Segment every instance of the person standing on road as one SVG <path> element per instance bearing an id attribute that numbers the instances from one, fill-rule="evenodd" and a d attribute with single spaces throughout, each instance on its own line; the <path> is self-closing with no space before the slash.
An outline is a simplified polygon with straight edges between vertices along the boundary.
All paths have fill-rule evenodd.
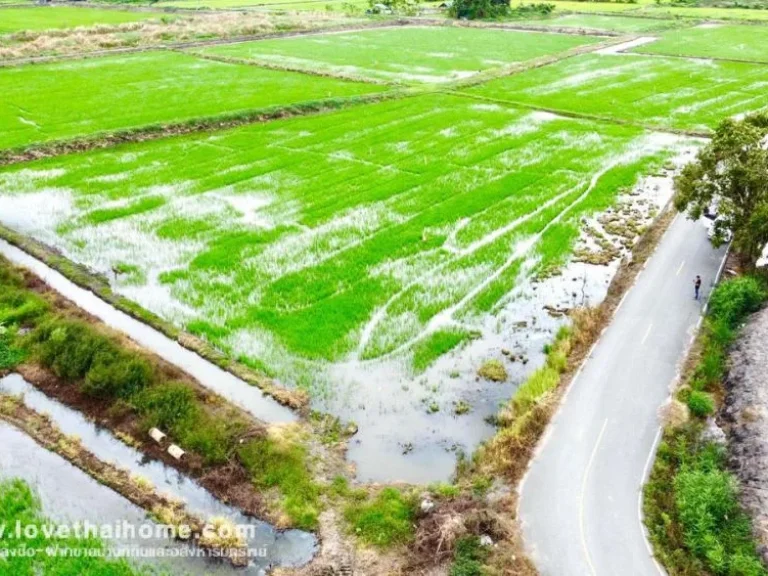
<path id="1" fill-rule="evenodd" d="M 694 282 L 695 294 L 695 299 L 698 300 L 700 299 L 700 290 L 702 282 L 701 278 L 698 274 Z"/>

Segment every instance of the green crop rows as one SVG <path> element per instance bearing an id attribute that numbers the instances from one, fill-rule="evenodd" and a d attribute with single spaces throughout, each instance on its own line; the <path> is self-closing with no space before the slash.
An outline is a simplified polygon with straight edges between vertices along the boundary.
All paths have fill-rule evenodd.
<path id="1" fill-rule="evenodd" d="M 768 29 L 762 26 L 732 25 L 709 25 L 679 30 L 670 31 L 664 34 L 660 40 L 635 49 L 640 52 L 681 56 L 714 58 L 764 62 L 768 62 Z"/>
<path id="2" fill-rule="evenodd" d="M 439 82 L 463 78 L 481 71 L 560 52 L 581 45 L 597 42 L 599 37 L 560 35 L 486 29 L 438 27 L 409 27 L 359 31 L 341 34 L 315 35 L 219 46 L 208 48 L 204 52 L 290 67 L 407 82 Z"/>
<path id="3" fill-rule="evenodd" d="M 535 19 L 520 21 L 521 24 L 557 28 L 594 30 L 633 33 L 665 30 L 681 25 L 673 20 L 663 20 L 650 18 L 630 17 L 617 15 L 583 14 L 576 13 L 572 14 L 558 15 L 554 17 L 545 19 Z"/>
<path id="4" fill-rule="evenodd" d="M 334 361 L 351 356 L 366 359 L 407 351 L 438 329 L 437 340 L 419 345 L 419 363 L 429 364 L 429 351 L 444 352 L 447 341 L 458 343 L 470 336 L 474 320 L 495 309 L 523 273 L 548 270 L 565 262 L 578 233 L 579 216 L 610 207 L 618 191 L 661 163 L 679 138 L 654 136 L 635 128 L 570 119 L 452 96 L 422 96 L 370 105 L 362 115 L 358 109 L 256 125 L 220 133 L 159 141 L 44 161 L 6 169 L 0 175 L 0 189 L 11 212 L 23 212 L 26 201 L 51 207 L 31 233 L 49 238 L 75 259 L 102 269 L 121 266 L 132 273 L 124 280 L 138 301 L 226 348 L 276 370 L 288 358 Z"/>
<path id="5" fill-rule="evenodd" d="M 87 27 L 102 24 L 114 25 L 152 19 L 159 19 L 163 15 L 159 13 L 82 8 L 66 7 L 30 7 L 28 8 L 4 8 L 0 14 L 0 34 L 6 34 L 21 31 L 33 31 L 77 27 Z"/>
<path id="6" fill-rule="evenodd" d="M 561 61 L 555 64 L 490 82 L 471 89 L 469 93 L 486 97 L 562 111 L 591 115 L 651 126 L 704 131 L 712 128 L 725 117 L 760 109 L 768 105 L 768 66 L 740 63 L 622 55 L 595 55 L 589 54 Z"/>
<path id="7" fill-rule="evenodd" d="M 99 134 L 106 131 L 137 128 L 149 125 L 192 120 L 196 118 L 239 113 L 332 98 L 354 96 L 384 90 L 379 86 L 256 68 L 251 66 L 216 62 L 178 53 L 158 51 L 127 55 L 0 69 L 0 148 L 18 147 L 60 139 Z"/>

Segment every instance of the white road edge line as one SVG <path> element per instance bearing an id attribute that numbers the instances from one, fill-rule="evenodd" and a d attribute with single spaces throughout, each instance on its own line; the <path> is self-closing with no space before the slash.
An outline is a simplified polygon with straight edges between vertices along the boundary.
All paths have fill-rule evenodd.
<path id="1" fill-rule="evenodd" d="M 606 418 L 594 446 L 583 478 L 579 501 L 579 524 L 582 547 L 589 567 L 592 575 L 597 576 L 596 571 L 592 562 L 586 540 L 584 528 L 584 503 L 586 490 L 589 477 L 592 466 L 603 437 L 608 421 Z"/>
<path id="2" fill-rule="evenodd" d="M 685 264 L 685 260 L 683 260 L 680 265 L 676 273 L 676 276 L 679 276 Z"/>
<path id="3" fill-rule="evenodd" d="M 638 497 L 638 517 L 641 530 L 643 534 L 646 547 L 658 571 L 661 576 L 667 576 L 667 573 L 656 558 L 649 540 L 647 530 L 644 523 L 644 516 L 642 506 L 643 502 L 644 488 L 650 473 L 650 468 L 661 438 L 663 430 L 659 426 L 642 475 Z M 701 313 L 695 330 L 691 337 L 690 346 L 695 341 L 699 328 L 706 314 L 709 303 L 709 294 Z M 724 255 L 717 274 L 715 278 L 715 285 L 719 281 L 726 263 L 730 249 L 730 244 L 729 244 Z"/>
<path id="4" fill-rule="evenodd" d="M 648 327 L 646 332 L 642 340 L 640 346 L 644 345 L 650 334 L 653 326 L 653 323 L 651 322 Z"/>
<path id="5" fill-rule="evenodd" d="M 656 559 L 654 552 L 649 541 L 647 529 L 644 524 L 643 503 L 644 487 L 650 474 L 650 470 L 657 448 L 662 436 L 662 429 L 660 426 L 657 431 L 640 480 L 640 487 L 638 495 L 638 518 L 641 530 L 644 536 L 644 540 L 648 553 L 661 576 L 667 576 L 667 574 Z"/>

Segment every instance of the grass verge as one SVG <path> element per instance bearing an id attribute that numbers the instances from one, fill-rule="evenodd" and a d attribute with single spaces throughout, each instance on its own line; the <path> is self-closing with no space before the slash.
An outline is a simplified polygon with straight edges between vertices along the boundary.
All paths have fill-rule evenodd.
<path id="1" fill-rule="evenodd" d="M 713 291 L 709 304 L 709 312 L 691 355 L 697 360 L 689 364 L 675 401 L 677 417 L 666 427 L 649 480 L 644 489 L 644 505 L 645 521 L 656 556 L 671 576 L 707 575 L 722 576 L 762 576 L 768 573 L 760 561 L 750 519 L 739 503 L 739 486 L 736 478 L 728 469 L 725 447 L 707 438 L 704 433 L 706 419 L 715 412 L 724 395 L 723 380 L 726 370 L 727 351 L 744 319 L 761 307 L 768 294 L 757 278 L 741 277 L 723 282 Z"/>
<path id="2" fill-rule="evenodd" d="M 254 489 L 272 486 L 281 497 L 276 507 L 286 517 L 282 524 L 311 528 L 316 526 L 319 507 L 316 496 L 318 490 L 309 476 L 306 454 L 297 438 L 284 436 L 279 450 L 270 452 L 273 457 L 254 461 L 246 456 L 273 445 L 262 427 L 236 408 L 229 406 L 177 369 L 142 351 L 102 326 L 47 289 L 39 280 L 15 268 L 0 257 L 0 325 L 5 326 L 0 347 L 4 369 L 16 368 L 30 381 L 52 396 L 110 424 L 115 430 L 133 437 L 145 438 L 148 428 L 159 426 L 189 454 L 181 464 L 170 458 L 159 448 L 145 442 L 144 447 L 154 456 L 204 478 L 203 484 L 217 494 L 226 496 L 246 510 L 263 512 L 258 504 L 261 499 Z M 16 366 L 26 357 L 30 358 L 26 366 Z M 300 478 L 290 471 L 302 471 Z"/>

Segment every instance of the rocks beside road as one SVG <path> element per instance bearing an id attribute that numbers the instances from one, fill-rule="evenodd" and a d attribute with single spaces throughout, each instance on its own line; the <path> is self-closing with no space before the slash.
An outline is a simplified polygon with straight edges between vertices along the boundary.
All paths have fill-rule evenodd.
<path id="1" fill-rule="evenodd" d="M 728 440 L 729 462 L 741 485 L 741 501 L 753 519 L 756 534 L 763 546 L 761 551 L 764 561 L 768 561 L 768 307 L 751 317 L 731 350 L 728 375 L 725 383 L 726 395 L 721 413 L 723 422 L 728 427 Z"/>

